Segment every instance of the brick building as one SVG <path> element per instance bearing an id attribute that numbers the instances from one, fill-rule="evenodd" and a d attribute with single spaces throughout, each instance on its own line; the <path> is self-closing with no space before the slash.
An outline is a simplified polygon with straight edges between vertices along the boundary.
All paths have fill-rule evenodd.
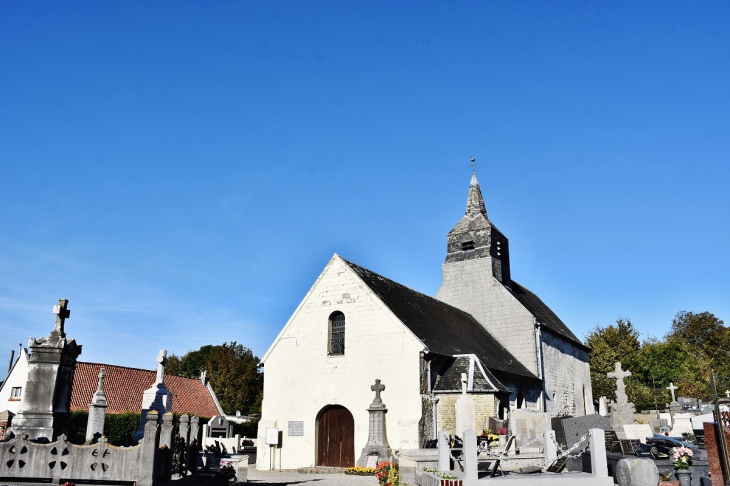
<path id="1" fill-rule="evenodd" d="M 489 221 L 477 179 L 472 174 L 465 215 L 448 235 L 447 256 L 443 266 L 443 283 L 434 299 L 334 255 L 264 356 L 264 398 L 259 433 L 258 468 L 269 469 L 274 464 L 285 469 L 315 465 L 351 466 L 368 439 L 368 406 L 374 398 L 370 386 L 379 378 L 386 387 L 381 396 L 387 407 L 386 432 L 392 449 L 416 449 L 442 429 L 454 431 L 454 403 L 461 390 L 461 373 L 467 374 L 467 390 L 476 403 L 478 426 L 489 416 L 504 418 L 512 408 L 526 408 L 556 415 L 581 415 L 592 409 L 592 399 L 587 350 L 566 325 L 534 294 L 511 279 L 508 239 Z M 278 450 L 266 446 L 265 429 L 274 426 L 283 431 Z"/>

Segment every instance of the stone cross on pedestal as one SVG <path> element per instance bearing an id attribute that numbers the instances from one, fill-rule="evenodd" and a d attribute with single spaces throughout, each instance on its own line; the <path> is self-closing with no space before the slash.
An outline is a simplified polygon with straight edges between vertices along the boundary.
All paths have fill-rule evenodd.
<path id="1" fill-rule="evenodd" d="M 375 463 L 390 460 L 391 451 L 387 439 L 385 419 L 385 414 L 387 410 L 381 399 L 380 394 L 385 388 L 379 379 L 375 379 L 375 384 L 370 387 L 375 393 L 376 397 L 368 409 L 369 415 L 369 430 L 368 441 L 366 445 L 362 450 L 361 454 L 357 462 L 357 466 L 362 467 L 375 467 Z"/>
<path id="2" fill-rule="evenodd" d="M 622 404 L 628 403 L 628 398 L 626 394 L 625 389 L 624 379 L 632 376 L 631 372 L 621 370 L 621 362 L 615 362 L 615 371 L 607 373 L 607 377 L 616 379 L 617 393 L 616 392 L 617 399 L 617 403 Z"/>
<path id="3" fill-rule="evenodd" d="M 375 384 L 370 387 L 372 391 L 374 391 L 376 395 L 375 399 L 371 405 L 371 407 L 378 405 L 383 405 L 380 395 L 381 392 L 385 390 L 385 386 L 381 384 L 381 380 L 376 378 Z"/>
<path id="4" fill-rule="evenodd" d="M 670 386 L 666 388 L 666 389 L 670 390 L 672 398 L 672 402 L 674 402 L 676 401 L 675 396 L 675 391 L 677 388 L 678 387 L 674 386 L 673 382 L 670 382 Z"/>
<path id="5" fill-rule="evenodd" d="M 86 439 L 87 443 L 96 442 L 104 433 L 104 428 L 107 403 L 103 387 L 103 382 L 106 375 L 104 368 L 101 368 L 98 377 L 98 387 L 92 398 L 92 402 L 89 406 L 89 412 L 87 422 Z"/>
<path id="6" fill-rule="evenodd" d="M 157 358 L 157 375 L 155 384 L 161 384 L 164 380 L 165 368 L 167 361 L 166 355 L 168 351 L 164 350 L 160 350 L 160 352 Z"/>
<path id="7" fill-rule="evenodd" d="M 53 313 L 56 314 L 56 319 L 55 326 L 52 333 L 60 335 L 61 337 L 65 337 L 65 333 L 64 328 L 65 319 L 70 317 L 70 311 L 67 307 L 68 303 L 68 299 L 59 299 L 59 304 L 54 306 Z"/>

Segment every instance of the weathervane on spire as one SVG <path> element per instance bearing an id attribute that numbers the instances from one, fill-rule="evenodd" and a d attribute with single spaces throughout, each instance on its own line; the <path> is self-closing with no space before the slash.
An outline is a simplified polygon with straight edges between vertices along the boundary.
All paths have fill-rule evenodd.
<path id="1" fill-rule="evenodd" d="M 474 167 L 477 165 L 475 161 L 476 160 L 473 156 L 469 158 L 471 162 L 470 166 L 472 169 L 474 173 Z"/>

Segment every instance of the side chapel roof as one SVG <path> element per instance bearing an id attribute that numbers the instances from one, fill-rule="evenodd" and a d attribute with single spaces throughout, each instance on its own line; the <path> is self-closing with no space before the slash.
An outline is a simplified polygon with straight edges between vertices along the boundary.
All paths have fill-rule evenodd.
<path id="1" fill-rule="evenodd" d="M 497 371 L 529 378 L 538 378 L 510 353 L 481 325 L 470 314 L 422 293 L 418 292 L 369 270 L 343 259 L 362 280 L 398 318 L 406 326 L 426 345 L 430 352 L 448 356 L 467 354 L 475 354 L 490 371 Z"/>
<path id="2" fill-rule="evenodd" d="M 141 412 L 143 392 L 155 383 L 157 375 L 156 371 L 97 363 L 77 362 L 73 383 L 71 401 L 71 411 L 87 410 L 98 384 L 98 375 L 103 366 L 106 375 L 103 383 L 103 387 L 107 402 L 107 413 Z M 178 414 L 187 413 L 201 417 L 211 417 L 223 413 L 218 408 L 210 391 L 199 378 L 189 378 L 167 374 L 163 377 L 165 385 L 172 394 L 172 412 Z"/>
<path id="3" fill-rule="evenodd" d="M 445 393 L 462 393 L 461 374 L 463 373 L 467 374 L 467 391 L 474 393 L 484 393 L 505 392 L 510 393 L 512 392 L 496 379 L 490 372 L 488 368 L 484 367 L 478 357 L 473 354 L 457 356 L 455 360 L 437 380 L 433 388 L 434 392 Z"/>

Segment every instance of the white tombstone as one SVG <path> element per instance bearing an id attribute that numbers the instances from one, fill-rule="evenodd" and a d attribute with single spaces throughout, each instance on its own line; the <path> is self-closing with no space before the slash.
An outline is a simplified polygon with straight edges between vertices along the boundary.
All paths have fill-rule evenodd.
<path id="1" fill-rule="evenodd" d="M 670 434 L 674 437 L 681 437 L 683 433 L 693 434 L 693 428 L 691 419 L 695 415 L 687 413 L 678 413 L 674 415 L 673 420 L 672 429 Z"/>
<path id="2" fill-rule="evenodd" d="M 690 420 L 691 420 L 692 428 L 696 430 L 703 430 L 703 423 L 714 423 L 714 413 L 710 413 L 691 417 Z"/>
<path id="3" fill-rule="evenodd" d="M 449 435 L 448 431 L 440 430 L 438 436 L 438 470 L 442 472 L 446 472 L 450 471 L 450 452 Z"/>
<path id="4" fill-rule="evenodd" d="M 475 403 L 467 394 L 467 377 L 466 373 L 462 373 L 462 394 L 455 404 L 456 429 L 455 434 L 463 439 L 465 431 L 470 430 L 476 430 Z"/>
<path id="5" fill-rule="evenodd" d="M 524 409 L 516 409 L 511 414 L 509 424 L 511 434 L 515 436 L 517 441 L 516 445 L 524 452 L 542 452 L 544 445 L 543 439 L 545 431 L 551 430 L 551 419 L 549 413 L 534 412 Z"/>
<path id="6" fill-rule="evenodd" d="M 649 424 L 625 424 L 622 431 L 616 431 L 617 437 L 621 440 L 638 440 L 642 443 L 646 443 L 646 437 L 653 437 L 654 434 Z"/>
<path id="7" fill-rule="evenodd" d="M 544 447 L 544 459 L 546 468 L 553 464 L 557 458 L 556 436 L 554 430 L 546 430 L 543 435 Z"/>
<path id="8" fill-rule="evenodd" d="M 465 430 L 463 438 L 464 475 L 464 479 L 468 480 L 473 479 L 478 479 L 478 465 L 477 460 L 478 452 L 476 430 Z"/>
<path id="9" fill-rule="evenodd" d="M 608 416 L 609 412 L 608 413 L 608 408 L 607 397 L 605 396 L 601 396 L 599 400 L 599 415 L 604 416 Z"/>

